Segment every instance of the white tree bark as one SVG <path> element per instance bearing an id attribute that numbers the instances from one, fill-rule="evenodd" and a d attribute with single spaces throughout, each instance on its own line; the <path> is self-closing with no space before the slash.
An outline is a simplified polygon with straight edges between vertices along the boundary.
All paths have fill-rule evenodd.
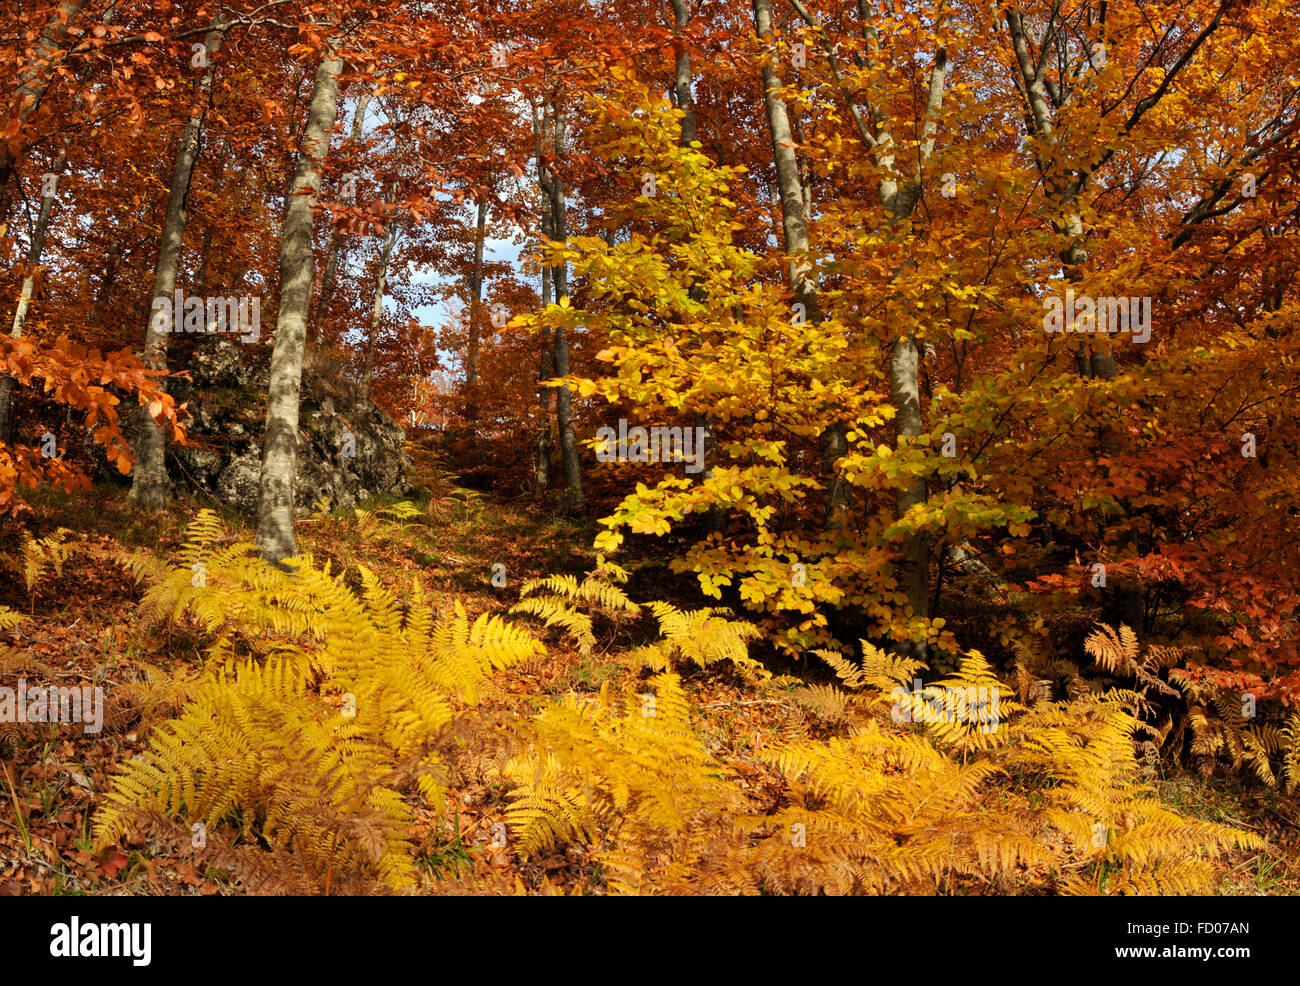
<path id="1" fill-rule="evenodd" d="M 281 246 L 279 311 L 271 362 L 267 413 L 259 491 L 257 543 L 262 556 L 275 564 L 298 554 L 293 523 L 301 375 L 306 337 L 306 321 L 314 276 L 312 237 L 315 205 L 320 186 L 322 170 L 337 112 L 338 78 L 344 65 L 332 40 L 321 53 L 290 200 L 286 212 Z"/>
<path id="2" fill-rule="evenodd" d="M 375 283 L 370 331 L 367 340 L 364 369 L 362 374 L 361 387 L 363 395 L 369 400 L 374 374 L 378 340 L 382 322 L 382 305 L 386 290 L 388 269 L 399 232 L 399 226 L 396 220 L 391 220 L 386 228 L 381 241 Z"/>
<path id="3" fill-rule="evenodd" d="M 317 304 L 318 314 L 328 313 L 335 287 L 340 256 L 344 252 L 342 238 L 336 229 L 331 229 Z M 360 97 L 354 112 L 349 139 L 349 143 L 355 148 L 362 134 L 365 116 L 374 93 L 374 88 L 366 90 Z M 325 318 L 318 318 L 314 333 L 315 341 L 318 345 L 322 343 L 326 322 Z M 344 195 L 350 205 L 356 200 L 354 195 Z"/>
<path id="4" fill-rule="evenodd" d="M 475 445 L 477 449 L 478 409 L 478 370 L 482 313 L 482 296 L 487 207 L 486 198 L 481 198 L 477 204 L 474 246 L 470 283 L 470 301 L 465 371 L 465 391 L 466 395 L 465 412 L 467 424 L 475 436 Z"/>

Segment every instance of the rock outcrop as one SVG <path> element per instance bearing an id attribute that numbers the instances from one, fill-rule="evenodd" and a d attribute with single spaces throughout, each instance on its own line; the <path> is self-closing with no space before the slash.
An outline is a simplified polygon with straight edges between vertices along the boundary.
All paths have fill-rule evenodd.
<path id="1" fill-rule="evenodd" d="M 267 385 L 267 367 L 251 359 L 248 349 L 222 337 L 195 348 L 176 369 L 187 369 L 191 380 L 174 380 L 169 388 L 179 402 L 188 402 L 187 436 L 193 447 L 169 446 L 168 467 L 172 482 L 181 487 L 208 494 L 232 508 L 251 514 L 256 512 Z M 388 414 L 365 398 L 358 387 L 329 366 L 309 360 L 304 366 L 300 409 L 295 498 L 300 513 L 310 511 L 323 499 L 332 507 L 350 508 L 376 494 L 405 496 L 409 491 L 405 477 L 410 464 L 403 450 L 405 432 Z"/>

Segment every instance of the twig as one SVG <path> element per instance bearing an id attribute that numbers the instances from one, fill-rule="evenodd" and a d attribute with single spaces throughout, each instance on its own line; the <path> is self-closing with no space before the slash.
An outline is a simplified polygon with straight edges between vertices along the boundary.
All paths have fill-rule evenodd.
<path id="1" fill-rule="evenodd" d="M 721 701 L 703 704 L 700 708 L 712 708 L 728 706 L 776 705 L 794 711 L 799 711 L 797 707 L 778 700 L 760 699 L 755 700 Z"/>

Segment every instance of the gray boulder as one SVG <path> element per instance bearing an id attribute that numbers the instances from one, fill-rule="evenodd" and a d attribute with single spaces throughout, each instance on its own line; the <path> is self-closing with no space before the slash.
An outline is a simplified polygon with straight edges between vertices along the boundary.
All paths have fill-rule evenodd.
<path id="1" fill-rule="evenodd" d="M 168 467 L 174 484 L 206 494 L 243 513 L 254 514 L 257 506 L 268 369 L 244 347 L 223 338 L 204 340 L 184 362 L 191 380 L 175 380 L 170 387 L 178 402 L 189 402 L 188 439 L 193 447 L 169 446 Z M 403 450 L 405 432 L 386 412 L 362 396 L 360 389 L 332 366 L 316 361 L 305 361 L 300 408 L 295 499 L 299 513 L 308 513 L 324 500 L 334 508 L 352 508 L 373 495 L 405 496 L 411 493 L 405 479 L 410 463 Z"/>

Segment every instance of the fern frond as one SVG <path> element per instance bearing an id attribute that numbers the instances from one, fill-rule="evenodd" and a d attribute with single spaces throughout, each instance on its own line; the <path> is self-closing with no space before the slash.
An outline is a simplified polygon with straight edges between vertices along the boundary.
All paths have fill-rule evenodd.
<path id="1" fill-rule="evenodd" d="M 97 846 L 114 844 L 140 818 L 154 814 L 215 827 L 236 819 L 274 849 L 290 849 L 322 883 L 336 867 L 372 874 L 394 890 L 410 886 L 416 879 L 410 833 L 413 818 L 409 788 L 435 804 L 441 799 L 443 766 L 431 747 L 454 717 L 453 702 L 473 703 L 490 674 L 541 653 L 541 645 L 523 628 L 486 613 L 472 621 L 458 603 L 450 617 L 435 623 L 418 587 L 408 605 L 364 567 L 360 594 L 307 558 L 295 559 L 292 574 L 261 562 L 250 545 L 219 546 L 216 519 L 201 515 L 177 564 L 145 591 L 155 614 L 166 618 L 192 612 L 218 635 L 206 658 L 209 669 L 178 718 L 153 731 L 148 752 L 122 765 L 94 822 Z"/>
<path id="2" fill-rule="evenodd" d="M 730 663 L 752 680 L 767 678 L 771 675 L 761 664 L 748 656 L 748 642 L 759 635 L 759 629 L 750 623 L 728 619 L 730 611 L 718 608 L 683 611 L 666 602 L 655 601 L 648 604 L 658 623 L 662 640 L 628 651 L 623 659 L 634 667 L 643 667 L 658 672 L 669 670 L 675 661 L 685 661 L 703 668 L 722 662 Z"/>

